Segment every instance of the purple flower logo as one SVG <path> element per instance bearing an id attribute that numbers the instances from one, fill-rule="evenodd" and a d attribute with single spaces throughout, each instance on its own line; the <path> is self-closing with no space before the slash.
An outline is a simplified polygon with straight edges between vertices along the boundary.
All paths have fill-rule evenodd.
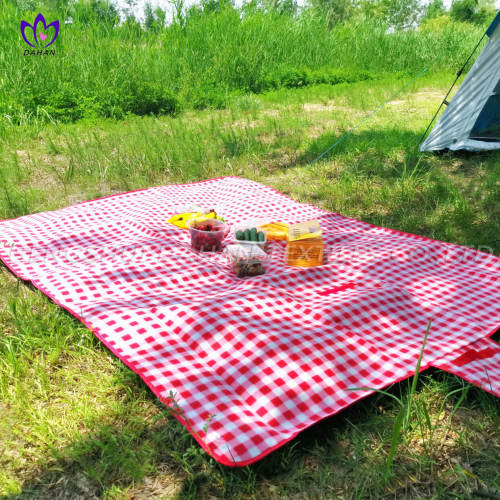
<path id="1" fill-rule="evenodd" d="M 20 30 L 25 42 L 32 47 L 37 48 L 45 48 L 51 45 L 57 38 L 59 31 L 59 20 L 55 20 L 55 21 L 47 25 L 43 15 L 40 12 L 35 19 L 33 26 L 21 19 Z M 52 38 L 50 40 L 50 34 L 47 34 L 47 30 L 51 27 L 54 27 L 54 33 Z M 29 28 L 28 33 L 31 40 L 31 32 L 33 36 L 34 44 L 27 39 L 26 29 Z"/>

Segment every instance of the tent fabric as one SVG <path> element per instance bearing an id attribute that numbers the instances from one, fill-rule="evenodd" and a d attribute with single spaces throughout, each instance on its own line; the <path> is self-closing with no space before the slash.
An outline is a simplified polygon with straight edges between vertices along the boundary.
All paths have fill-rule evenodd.
<path id="1" fill-rule="evenodd" d="M 486 33 L 487 36 L 491 37 L 497 28 L 500 24 L 500 10 L 487 30 Z"/>
<path id="2" fill-rule="evenodd" d="M 102 198 L 50 212 L 40 213 L 0 222 L 0 258 L 20 278 L 28 281 L 88 326 L 109 349 L 140 376 L 209 454 L 223 464 L 242 466 L 255 462 L 293 438 L 302 430 L 382 388 L 413 375 L 428 325 L 432 319 L 421 367 L 440 366 L 500 396 L 500 346 L 489 338 L 500 326 L 500 258 L 476 250 L 379 227 L 298 202 L 262 184 L 241 178 L 227 177 L 190 184 L 164 186 Z M 171 216 L 195 204 L 215 209 L 231 224 L 256 217 L 291 223 L 317 218 L 320 222 L 327 253 L 324 264 L 316 268 L 296 268 L 285 265 L 285 242 L 270 242 L 271 262 L 267 274 L 240 280 L 234 276 L 223 254 L 193 252 L 188 232 L 166 222 Z"/>
<path id="3" fill-rule="evenodd" d="M 420 147 L 420 151 L 455 150 L 464 149 L 474 151 L 480 151 L 496 149 L 500 149 L 500 139 L 498 132 L 500 125 L 500 103 L 498 95 L 498 87 L 500 79 L 500 12 L 487 32 L 490 38 L 453 98 L 442 114 L 432 131 Z"/>
<path id="4" fill-rule="evenodd" d="M 495 95 L 490 97 L 486 104 L 479 115 L 471 131 L 470 136 L 471 139 L 496 142 L 500 142 L 500 119 L 498 118 L 500 115 L 500 95 Z"/>
<path id="5" fill-rule="evenodd" d="M 481 111 L 471 131 L 470 136 L 473 139 L 477 139 L 487 141 L 493 141 L 500 142 L 500 79 L 492 94 Z"/>

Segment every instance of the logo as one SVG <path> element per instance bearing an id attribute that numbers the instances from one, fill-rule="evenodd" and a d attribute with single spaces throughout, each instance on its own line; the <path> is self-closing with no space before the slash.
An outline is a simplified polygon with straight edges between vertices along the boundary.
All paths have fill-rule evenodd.
<path id="1" fill-rule="evenodd" d="M 56 20 L 50 24 L 46 24 L 46 20 L 40 12 L 35 19 L 33 25 L 21 19 L 20 30 L 24 41 L 30 46 L 37 49 L 45 49 L 54 43 L 59 33 L 60 20 Z M 24 55 L 55 55 L 55 50 L 37 50 L 36 52 L 28 49 L 24 51 Z M 53 28 L 53 34 L 51 29 L 51 28 Z"/>

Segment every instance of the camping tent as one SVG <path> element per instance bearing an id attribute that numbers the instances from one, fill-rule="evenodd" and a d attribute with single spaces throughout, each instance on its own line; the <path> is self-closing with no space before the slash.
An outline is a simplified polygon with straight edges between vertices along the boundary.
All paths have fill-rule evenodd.
<path id="1" fill-rule="evenodd" d="M 486 33 L 489 39 L 483 50 L 470 70 L 467 76 L 429 135 L 420 147 L 420 151 L 431 151 L 447 149 L 452 150 L 464 149 L 474 151 L 500 149 L 500 13 L 499 11 Z"/>

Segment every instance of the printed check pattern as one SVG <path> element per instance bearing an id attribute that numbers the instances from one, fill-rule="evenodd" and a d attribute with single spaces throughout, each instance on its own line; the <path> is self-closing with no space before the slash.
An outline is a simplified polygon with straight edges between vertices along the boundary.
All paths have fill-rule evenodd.
<path id="1" fill-rule="evenodd" d="M 500 346 L 488 338 L 500 327 L 500 258 L 467 248 L 371 225 L 295 201 L 269 187 L 245 179 L 228 177 L 190 184 L 159 187 L 107 197 L 53 211 L 0 222 L 0 258 L 19 277 L 30 282 L 86 324 L 104 344 L 143 379 L 164 404 L 174 405 L 183 412 L 177 416 L 207 452 L 223 464 L 242 466 L 257 461 L 317 421 L 334 414 L 370 393 L 359 388 L 379 389 L 413 375 L 428 323 L 433 319 L 421 369 L 434 365 L 452 372 L 500 396 Z M 215 209 L 231 224 L 255 218 L 291 223 L 317 218 L 322 226 L 327 255 L 324 266 L 309 269 L 286 267 L 284 242 L 271 242 L 272 262 L 266 275 L 242 279 L 234 276 L 223 254 L 198 254 L 191 250 L 189 233 L 168 223 L 168 218 L 194 204 Z"/>

